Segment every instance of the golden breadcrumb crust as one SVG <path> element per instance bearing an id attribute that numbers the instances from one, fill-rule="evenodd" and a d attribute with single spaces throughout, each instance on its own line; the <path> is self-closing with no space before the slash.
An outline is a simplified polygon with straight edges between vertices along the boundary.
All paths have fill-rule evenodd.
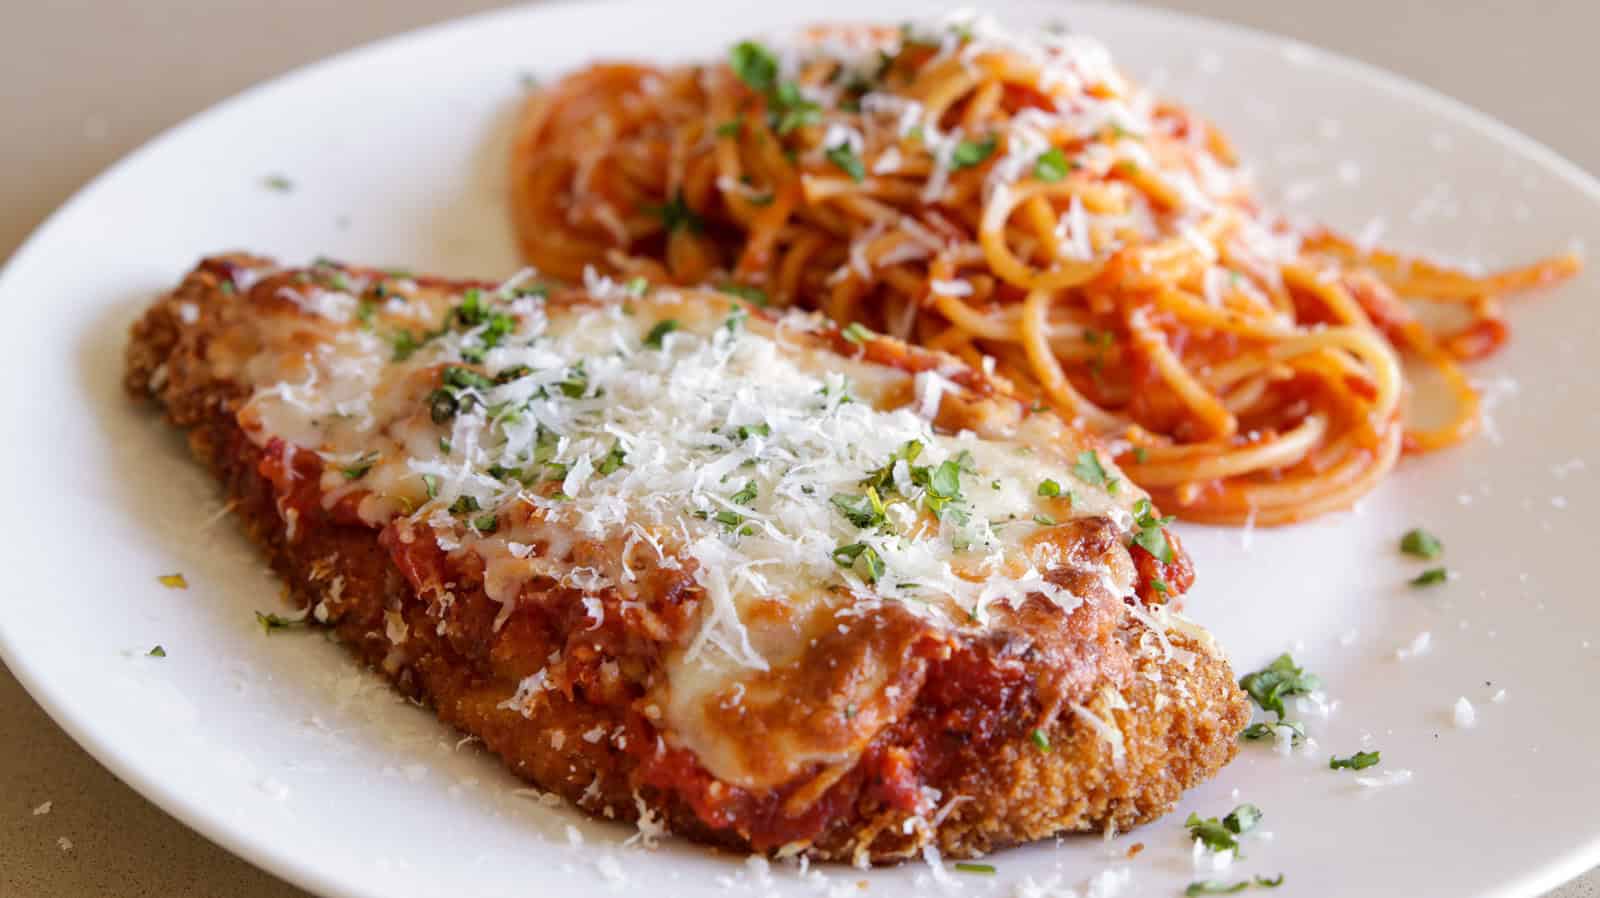
<path id="1" fill-rule="evenodd" d="M 676 834 L 746 852 L 753 846 L 741 825 L 708 825 L 684 793 L 640 782 L 637 749 L 626 751 L 627 739 L 642 739 L 635 703 L 640 690 L 621 687 L 553 695 L 523 712 L 502 707 L 525 675 L 566 638 L 559 624 L 510 624 L 491 637 L 469 623 L 493 618 L 496 608 L 470 570 L 457 571 L 449 627 L 435 604 L 417 593 L 374 528 L 303 515 L 289 532 L 274 483 L 263 474 L 264 450 L 251 442 L 234 416 L 245 388 L 212 375 L 206 360 L 207 331 L 238 312 L 238 295 L 222 287 L 215 262 L 198 269 L 135 324 L 127 356 L 126 388 L 134 397 L 157 400 L 171 423 L 186 431 L 193 453 L 222 482 L 237 518 L 288 585 L 292 601 L 335 630 L 343 643 L 407 694 L 430 703 L 444 721 L 479 738 L 519 776 L 595 814 L 631 822 L 647 810 Z M 860 788 L 853 800 L 831 806 L 818 836 L 797 848 L 816 858 L 875 864 L 910 857 L 931 841 L 946 857 L 969 857 L 1066 832 L 1125 830 L 1166 813 L 1184 790 L 1208 778 L 1231 759 L 1250 710 L 1227 664 L 1207 638 L 1169 630 L 1167 644 L 1130 615 L 1121 614 L 1103 627 L 1101 650 L 1109 659 L 1077 708 L 1060 708 L 1037 735 L 1016 704 L 995 706 L 1007 719 L 983 721 L 983 739 L 953 723 L 956 707 L 941 707 L 938 725 L 915 713 L 887 727 L 878 737 L 875 757 L 908 757 L 937 795 L 937 813 L 913 814 L 887 805 Z M 991 664 L 1017 644 L 1015 635 L 957 651 L 970 664 Z M 1121 731 L 1121 747 L 1090 723 L 1098 719 Z M 591 741 L 577 736 L 596 728 L 628 736 Z M 180 303 L 203 309 L 198 322 L 185 323 Z M 241 256 L 222 260 L 232 266 L 262 266 L 263 261 Z M 935 657 L 916 670 L 924 682 L 942 662 Z M 1048 694 L 1050 684 L 1027 683 L 1027 695 Z M 549 601 L 573 603 L 578 597 L 551 590 Z M 403 652 L 392 636 L 397 622 L 405 624 Z M 1126 552 L 1120 545 L 1106 544 L 1096 551 Z"/>

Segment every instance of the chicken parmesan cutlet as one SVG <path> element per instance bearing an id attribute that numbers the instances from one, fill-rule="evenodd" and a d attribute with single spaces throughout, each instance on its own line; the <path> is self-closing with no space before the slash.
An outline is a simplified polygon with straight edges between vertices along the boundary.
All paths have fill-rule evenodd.
<path id="1" fill-rule="evenodd" d="M 1007 383 L 944 355 L 798 313 L 778 315 L 731 294 L 590 279 L 585 287 L 452 281 L 322 263 L 298 270 L 240 255 L 206 259 L 133 327 L 125 385 L 158 404 L 224 485 L 235 514 L 287 583 L 292 600 L 373 668 L 501 757 L 516 775 L 595 814 L 741 851 L 866 863 L 895 861 L 932 848 L 957 858 L 1066 832 L 1128 828 L 1157 816 L 1231 758 L 1249 710 L 1220 649 L 1171 605 L 1193 581 L 1189 560 L 1143 492 L 1057 417 L 1016 399 Z"/>

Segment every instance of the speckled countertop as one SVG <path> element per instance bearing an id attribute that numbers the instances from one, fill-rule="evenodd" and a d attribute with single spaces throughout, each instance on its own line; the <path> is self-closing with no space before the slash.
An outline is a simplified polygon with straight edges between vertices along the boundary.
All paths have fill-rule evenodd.
<path id="1" fill-rule="evenodd" d="M 144 0 L 137 5 L 67 0 L 49 4 L 11 4 L 0 29 L 0 167 L 5 183 L 0 211 L 0 257 L 7 257 L 49 213 L 92 176 L 154 134 L 257 81 L 378 37 L 501 4 L 488 0 L 356 0 L 332 5 L 318 0 Z M 1337 3 L 1275 0 L 1165 0 L 1159 3 L 1288 35 L 1378 64 L 1452 94 L 1545 143 L 1590 171 L 1600 171 L 1600 117 L 1592 113 L 1593 35 L 1600 31 L 1600 4 L 1592 0 L 1541 0 L 1537 3 L 1466 4 L 1450 0 L 1343 0 Z M 80 750 L 0 666 L 0 897 L 56 898 L 221 895 L 243 898 L 287 898 L 304 894 L 206 841 L 134 793 Z M 1551 898 L 1600 898 L 1599 870 L 1553 893 Z"/>

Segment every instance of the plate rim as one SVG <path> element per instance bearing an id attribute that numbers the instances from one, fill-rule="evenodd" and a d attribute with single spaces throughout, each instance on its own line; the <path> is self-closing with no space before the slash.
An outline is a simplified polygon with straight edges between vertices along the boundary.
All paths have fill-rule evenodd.
<path id="1" fill-rule="evenodd" d="M 125 756 L 111 740 L 99 738 L 69 699 L 26 662 L 27 640 L 20 628 L 0 619 L 0 660 L 50 719 L 99 764 L 140 795 L 193 832 L 248 863 L 292 885 L 320 895 L 363 896 L 374 894 L 314 860 L 261 842 L 204 803 L 191 802 Z M 1068 17 L 1083 9 L 1226 34 L 1254 42 L 1271 42 L 1311 54 L 1308 59 L 1338 79 L 1358 82 L 1363 88 L 1387 94 L 1461 127 L 1541 167 L 1600 208 L 1600 178 L 1553 148 L 1469 103 L 1376 64 L 1303 40 L 1261 28 L 1186 11 L 1106 0 L 1068 0 L 1061 13 Z M 649 0 L 547 0 L 481 11 L 419 26 L 364 42 L 267 77 L 170 125 L 115 160 L 81 186 L 33 228 L 0 267 L 0 298 L 61 226 L 123 172 L 220 117 L 263 96 L 364 57 L 417 41 L 428 41 L 458 29 L 474 29 L 500 19 L 519 19 L 581 8 L 643 6 Z M 1510 878 L 1503 886 L 1484 895 L 1511 898 L 1541 895 L 1600 866 L 1600 833 L 1543 866 Z M 994 15 L 1018 12 L 1029 1 L 1000 0 Z M 727 5 L 737 0 L 695 0 L 700 5 Z"/>

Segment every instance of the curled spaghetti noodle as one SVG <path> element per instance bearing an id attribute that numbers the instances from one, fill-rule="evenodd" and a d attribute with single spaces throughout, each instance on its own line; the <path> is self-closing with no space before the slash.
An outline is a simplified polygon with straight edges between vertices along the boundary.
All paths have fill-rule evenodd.
<path id="1" fill-rule="evenodd" d="M 1581 263 L 1571 254 L 1484 276 L 1360 244 L 1323 229 L 1298 227 L 1260 207 L 1224 135 L 1184 107 L 1153 97 L 1120 74 L 1098 43 L 1070 34 L 1015 35 L 970 17 L 927 28 L 818 27 L 777 46 L 742 42 L 726 63 L 665 68 L 607 63 L 579 71 L 534 94 L 522 115 L 512 156 L 512 211 L 522 253 L 545 273 L 577 280 L 589 266 L 660 281 L 722 285 L 778 306 L 800 305 L 980 364 L 988 359 L 1021 390 L 1104 439 L 1125 471 L 1166 509 L 1196 521 L 1281 525 L 1347 507 L 1379 483 L 1403 452 L 1429 452 L 1458 443 L 1477 428 L 1480 402 L 1460 363 L 1493 354 L 1508 338 L 1501 298 L 1572 277 Z M 1411 385 L 1402 362 L 1433 369 L 1451 410 L 1424 427 L 1406 414 Z M 1460 321 L 1449 328 L 1425 325 L 1421 306 L 1443 307 Z"/>

